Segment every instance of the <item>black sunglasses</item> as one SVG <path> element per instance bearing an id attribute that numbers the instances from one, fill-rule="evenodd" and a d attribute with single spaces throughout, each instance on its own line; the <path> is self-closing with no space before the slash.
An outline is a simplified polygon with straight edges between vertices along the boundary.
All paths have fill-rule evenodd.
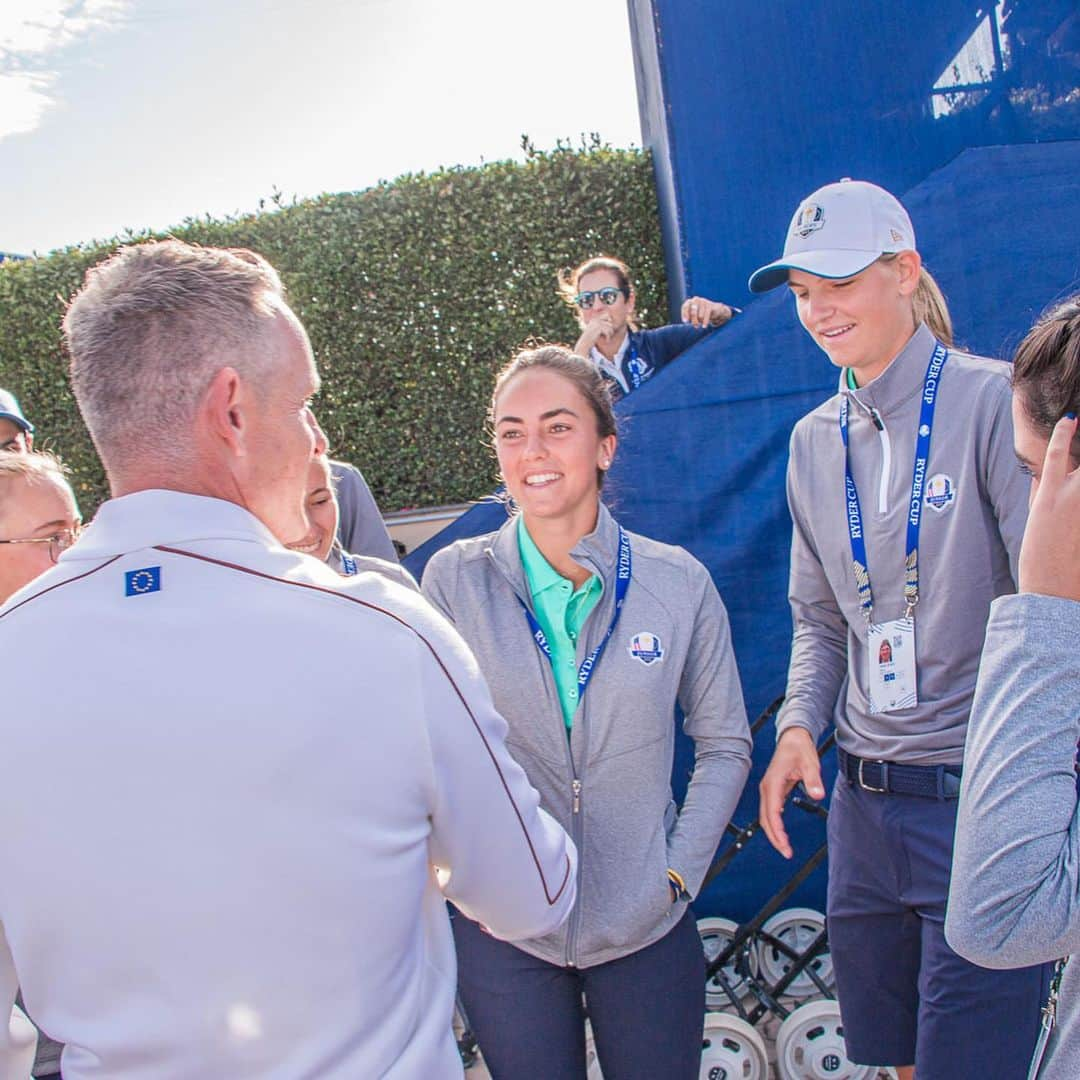
<path id="1" fill-rule="evenodd" d="M 614 305 L 621 294 L 629 299 L 629 290 L 609 286 L 597 290 L 581 292 L 574 297 L 575 304 L 583 310 L 592 308 L 595 299 L 599 298 L 602 304 L 609 306 Z"/>

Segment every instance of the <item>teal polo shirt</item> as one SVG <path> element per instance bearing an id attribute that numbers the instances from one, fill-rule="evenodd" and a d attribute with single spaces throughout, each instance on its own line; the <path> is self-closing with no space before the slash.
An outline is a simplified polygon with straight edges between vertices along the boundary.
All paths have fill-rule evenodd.
<path id="1" fill-rule="evenodd" d="M 572 582 L 564 578 L 551 566 L 537 547 L 525 527 L 523 516 L 518 516 L 518 545 L 536 619 L 546 637 L 550 649 L 553 673 L 567 729 L 571 728 L 574 714 L 579 703 L 577 682 L 578 666 L 576 656 L 577 644 L 583 624 L 602 595 L 604 583 L 594 574 L 576 591 Z"/>
<path id="2" fill-rule="evenodd" d="M 860 388 L 855 378 L 854 371 L 850 368 L 845 368 L 846 382 L 847 388 L 854 390 Z"/>

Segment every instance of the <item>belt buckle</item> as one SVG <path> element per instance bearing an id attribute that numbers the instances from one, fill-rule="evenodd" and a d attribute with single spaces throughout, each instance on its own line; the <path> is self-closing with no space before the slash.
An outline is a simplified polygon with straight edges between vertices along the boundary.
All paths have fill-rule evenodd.
<path id="1" fill-rule="evenodd" d="M 866 759 L 859 758 L 859 763 L 857 773 L 858 785 L 864 790 L 874 793 L 886 794 L 890 792 L 887 786 L 881 787 L 874 787 L 865 782 L 863 774 L 863 766 L 867 763 Z M 887 767 L 886 762 L 880 760 L 869 762 L 882 767 L 882 781 L 887 784 Z"/>

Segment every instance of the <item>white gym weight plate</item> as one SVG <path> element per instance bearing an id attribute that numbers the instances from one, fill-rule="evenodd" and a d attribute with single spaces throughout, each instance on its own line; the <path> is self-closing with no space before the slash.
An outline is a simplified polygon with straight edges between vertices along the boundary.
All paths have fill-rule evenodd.
<path id="1" fill-rule="evenodd" d="M 705 1017 L 701 1065 L 699 1074 L 700 1080 L 768 1080 L 769 1073 L 768 1057 L 763 1039 L 753 1026 L 739 1017 L 728 1013 L 706 1013 Z"/>
<path id="2" fill-rule="evenodd" d="M 732 957 L 731 961 L 706 982 L 706 1008 L 711 1011 L 734 1010 L 734 1006 L 724 987 L 725 983 L 737 1001 L 744 1001 L 751 996 L 747 987 L 747 979 L 736 970 L 736 957 Z M 711 963 L 735 936 L 739 925 L 729 919 L 717 917 L 697 919 L 697 928 L 702 941 L 707 963 Z M 752 943 L 747 961 L 753 974 L 757 973 L 757 955 Z"/>
<path id="3" fill-rule="evenodd" d="M 797 954 L 806 951 L 825 927 L 825 918 L 821 913 L 809 908 L 792 908 L 779 911 L 762 926 L 757 946 L 757 965 L 762 978 L 770 984 L 775 984 L 792 966 L 793 960 L 764 936 L 771 935 Z M 821 992 L 805 969 L 790 984 L 784 992 L 792 997 L 802 999 L 821 996 Z M 830 991 L 835 983 L 831 958 L 827 950 L 813 959 L 809 966 Z"/>
<path id="4" fill-rule="evenodd" d="M 851 1063 L 846 1054 L 839 1008 L 835 1000 L 824 999 L 805 1003 L 791 1013 L 779 1028 L 776 1040 L 776 1064 L 780 1080 L 875 1080 L 879 1071 L 876 1066 L 864 1066 Z"/>

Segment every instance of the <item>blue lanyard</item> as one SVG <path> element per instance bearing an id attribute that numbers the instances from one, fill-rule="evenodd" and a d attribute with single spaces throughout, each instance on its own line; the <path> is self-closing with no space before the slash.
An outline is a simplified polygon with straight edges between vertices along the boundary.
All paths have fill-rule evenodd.
<path id="1" fill-rule="evenodd" d="M 939 380 L 948 355 L 945 346 L 938 342 L 928 365 L 924 382 L 908 512 L 906 542 L 906 571 L 904 593 L 906 605 L 905 617 L 910 617 L 919 598 L 918 549 L 923 497 Z M 846 513 L 856 585 L 861 609 L 868 622 L 871 618 L 873 603 L 861 510 L 856 485 L 850 469 L 848 430 L 849 399 L 845 393 L 840 406 L 839 426 L 845 452 L 845 493 Z"/>
<path id="2" fill-rule="evenodd" d="M 343 575 L 348 576 L 352 576 L 358 574 L 358 568 L 356 562 L 350 554 L 342 552 L 341 557 Z"/>
<path id="3" fill-rule="evenodd" d="M 584 698 L 586 690 L 596 666 L 617 625 L 630 584 L 632 560 L 629 539 L 620 525 L 617 571 L 615 589 L 615 603 L 613 616 L 609 628 L 600 642 L 590 655 L 582 662 L 577 675 L 579 705 Z M 534 640 L 549 662 L 553 663 L 553 657 L 545 634 L 531 611 L 519 597 L 519 601 L 524 611 Z"/>
<path id="4" fill-rule="evenodd" d="M 644 361 L 640 361 L 636 345 L 631 337 L 628 344 L 627 355 L 623 366 L 632 390 L 638 389 L 645 380 L 647 366 Z"/>

